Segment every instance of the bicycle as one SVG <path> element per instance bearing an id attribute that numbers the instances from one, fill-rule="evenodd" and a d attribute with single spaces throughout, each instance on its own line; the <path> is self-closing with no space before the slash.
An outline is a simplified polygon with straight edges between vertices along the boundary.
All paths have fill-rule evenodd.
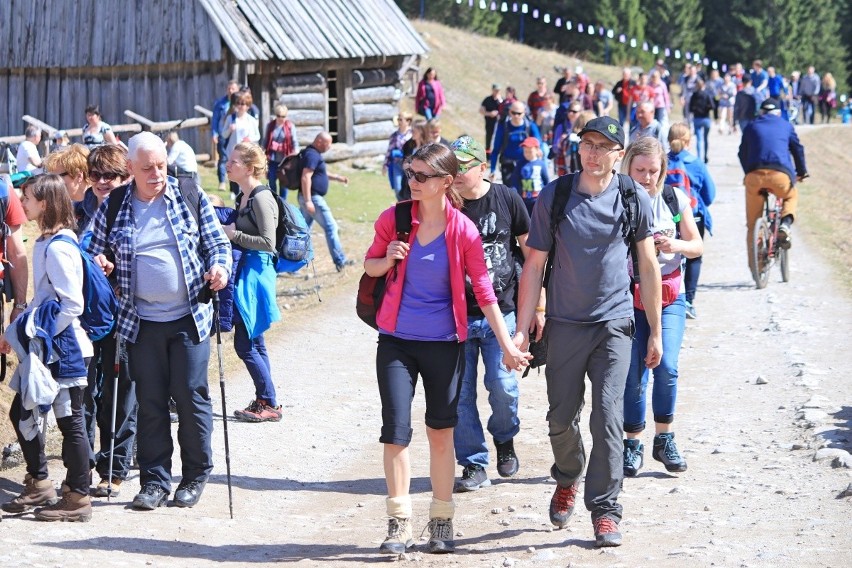
<path id="1" fill-rule="evenodd" d="M 789 247 L 779 246 L 778 237 L 783 199 L 776 197 L 764 188 L 760 193 L 764 198 L 764 214 L 755 222 L 752 240 L 752 273 L 757 289 L 765 288 L 768 282 L 770 269 L 777 260 L 779 264 L 783 283 L 789 281 Z"/>

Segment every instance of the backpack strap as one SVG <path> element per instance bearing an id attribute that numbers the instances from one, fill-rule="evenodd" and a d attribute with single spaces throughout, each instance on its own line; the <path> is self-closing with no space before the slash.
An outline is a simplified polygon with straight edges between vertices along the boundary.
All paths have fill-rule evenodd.
<path id="1" fill-rule="evenodd" d="M 639 204 L 634 181 L 629 176 L 622 174 L 617 174 L 618 178 L 618 188 L 621 196 L 623 208 L 622 219 L 622 233 L 629 250 L 629 253 L 632 259 L 633 271 L 633 283 L 640 282 L 638 254 L 635 239 L 636 233 L 638 226 L 638 216 Z"/>
<path id="2" fill-rule="evenodd" d="M 559 176 L 557 180 L 554 193 L 554 197 L 551 208 L 550 228 L 551 236 L 551 245 L 545 267 L 543 282 L 543 287 L 547 288 L 551 274 L 556 252 L 556 241 L 558 226 L 561 220 L 565 218 L 564 210 L 568 203 L 573 186 L 575 173 Z"/>
<path id="3" fill-rule="evenodd" d="M 414 201 L 412 200 L 398 202 L 395 206 L 394 210 L 395 220 L 395 228 L 397 240 L 403 241 L 407 243 L 409 238 L 412 226 L 411 219 L 411 214 Z M 398 264 L 394 262 L 391 278 L 395 281 L 398 273 L 397 268 Z"/>
<path id="4" fill-rule="evenodd" d="M 662 192 L 663 199 L 671 212 L 673 219 L 676 224 L 681 221 L 681 214 L 679 210 L 679 205 L 674 188 L 668 184 L 664 184 Z"/>

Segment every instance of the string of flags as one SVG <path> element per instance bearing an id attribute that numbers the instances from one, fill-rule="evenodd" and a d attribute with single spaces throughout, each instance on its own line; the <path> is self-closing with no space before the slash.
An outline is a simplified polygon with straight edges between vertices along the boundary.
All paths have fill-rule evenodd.
<path id="1" fill-rule="evenodd" d="M 471 8 L 477 7 L 482 10 L 505 13 L 518 13 L 529 16 L 546 24 L 551 24 L 555 27 L 591 36 L 608 38 L 652 54 L 687 62 L 703 63 L 703 65 L 726 72 L 727 66 L 700 54 L 699 52 L 683 51 L 677 48 L 664 47 L 650 44 L 646 41 L 641 41 L 603 26 L 575 21 L 543 11 L 524 2 L 516 2 L 476 0 L 455 0 L 459 5 L 466 1 Z"/>

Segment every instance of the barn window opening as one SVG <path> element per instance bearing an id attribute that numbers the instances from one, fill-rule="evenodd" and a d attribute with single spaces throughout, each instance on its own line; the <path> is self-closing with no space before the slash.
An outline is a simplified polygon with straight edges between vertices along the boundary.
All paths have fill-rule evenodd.
<path id="1" fill-rule="evenodd" d="M 329 133 L 335 143 L 339 141 L 339 110 L 338 83 L 336 70 L 328 70 L 326 79 L 327 81 L 328 103 L 328 125 Z"/>

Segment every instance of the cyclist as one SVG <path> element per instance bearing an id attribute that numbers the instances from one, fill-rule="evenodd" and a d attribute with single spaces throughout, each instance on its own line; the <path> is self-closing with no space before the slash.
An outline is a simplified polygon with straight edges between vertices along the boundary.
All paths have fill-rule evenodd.
<path id="1" fill-rule="evenodd" d="M 781 117 L 781 107 L 776 99 L 770 98 L 763 101 L 760 106 L 760 116 L 749 124 L 743 131 L 739 152 L 739 159 L 745 173 L 747 238 L 747 246 L 750 268 L 752 264 L 752 235 L 755 222 L 763 213 L 764 199 L 760 192 L 764 188 L 783 200 L 778 238 L 780 247 L 788 249 L 791 245 L 791 228 L 796 212 L 798 193 L 794 185 L 795 181 L 801 181 L 808 176 L 803 148 L 792 125 Z"/>

